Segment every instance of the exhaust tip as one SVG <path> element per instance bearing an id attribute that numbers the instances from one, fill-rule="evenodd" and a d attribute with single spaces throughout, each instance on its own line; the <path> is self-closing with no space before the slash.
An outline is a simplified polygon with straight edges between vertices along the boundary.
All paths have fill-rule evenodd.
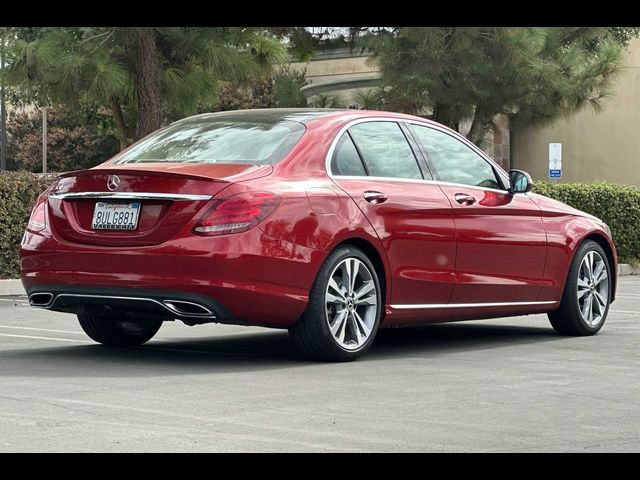
<path id="1" fill-rule="evenodd" d="M 163 303 L 169 310 L 182 316 L 199 317 L 208 317 L 215 318 L 215 314 L 208 308 L 202 305 L 192 302 L 180 300 L 164 300 Z"/>
<path id="2" fill-rule="evenodd" d="M 52 303 L 54 296 L 52 293 L 46 292 L 36 293 L 32 294 L 29 298 L 29 302 L 31 306 L 38 307 L 47 307 Z"/>

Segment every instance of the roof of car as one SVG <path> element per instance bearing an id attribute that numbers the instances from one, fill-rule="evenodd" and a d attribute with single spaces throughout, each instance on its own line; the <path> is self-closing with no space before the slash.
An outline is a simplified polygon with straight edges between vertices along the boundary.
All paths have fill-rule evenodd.
<path id="1" fill-rule="evenodd" d="M 193 122 L 214 121 L 244 122 L 249 121 L 272 123 L 287 121 L 292 121 L 307 124 L 313 123 L 318 120 L 328 119 L 348 122 L 362 118 L 391 117 L 398 120 L 413 121 L 418 121 L 429 124 L 435 124 L 435 122 L 424 118 L 402 113 L 394 112 L 371 110 L 347 109 L 319 108 L 264 108 L 226 111 L 201 114 L 185 118 L 175 123 L 180 124 Z"/>
<path id="2" fill-rule="evenodd" d="M 353 110 L 339 109 L 288 108 L 267 108 L 263 109 L 253 109 L 226 111 L 212 113 L 208 113 L 192 116 L 179 121 L 179 123 L 188 123 L 194 121 L 254 121 L 265 122 L 294 121 L 305 123 L 316 118 L 342 112 L 353 112 Z"/>

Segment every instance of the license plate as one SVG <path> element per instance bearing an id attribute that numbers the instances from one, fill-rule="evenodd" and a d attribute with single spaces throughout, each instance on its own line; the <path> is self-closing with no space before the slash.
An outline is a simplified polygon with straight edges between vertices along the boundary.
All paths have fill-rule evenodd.
<path id="1" fill-rule="evenodd" d="M 135 230 L 137 227 L 140 209 L 140 203 L 96 202 L 92 222 L 92 229 L 101 230 Z"/>

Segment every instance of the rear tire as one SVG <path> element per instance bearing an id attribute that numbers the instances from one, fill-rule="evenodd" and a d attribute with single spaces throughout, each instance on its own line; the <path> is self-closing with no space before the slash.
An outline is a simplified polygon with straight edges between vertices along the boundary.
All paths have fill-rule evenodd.
<path id="1" fill-rule="evenodd" d="M 603 326 L 609 311 L 611 287 L 611 268 L 606 254 L 599 244 L 588 239 L 578 249 L 575 254 L 570 268 L 560 306 L 557 310 L 548 314 L 551 325 L 560 335 L 577 336 L 586 336 L 595 335 Z"/>
<path id="2" fill-rule="evenodd" d="M 95 341 L 102 344 L 112 346 L 136 346 L 144 344 L 154 336 L 162 325 L 163 321 L 151 318 L 130 319 L 126 315 L 102 309 L 87 309 L 82 314 L 78 314 L 78 319 L 82 328 L 89 337 Z"/>
<path id="3" fill-rule="evenodd" d="M 340 362 L 356 360 L 371 347 L 378 329 L 383 309 L 383 299 L 379 281 L 375 268 L 367 256 L 358 248 L 343 245 L 330 254 L 322 266 L 311 289 L 307 309 L 296 325 L 289 330 L 293 342 L 297 349 L 308 358 L 315 360 Z"/>

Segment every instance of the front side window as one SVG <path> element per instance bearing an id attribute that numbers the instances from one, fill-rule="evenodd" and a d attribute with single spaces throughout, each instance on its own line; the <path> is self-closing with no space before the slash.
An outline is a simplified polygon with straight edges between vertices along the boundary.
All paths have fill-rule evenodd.
<path id="1" fill-rule="evenodd" d="M 263 122 L 256 121 L 202 120 L 172 125 L 153 134 L 111 160 L 115 164 L 140 163 L 229 163 L 272 164 L 282 160 L 302 136 L 305 130 L 304 124 L 291 121 Z"/>
<path id="2" fill-rule="evenodd" d="M 503 189 L 492 166 L 476 152 L 459 140 L 448 134 L 429 127 L 410 124 L 409 127 L 416 138 L 425 148 L 441 181 L 487 188 Z"/>
<path id="3" fill-rule="evenodd" d="M 362 156 L 371 176 L 398 178 L 419 179 L 423 178 L 416 159 L 399 125 L 394 122 L 379 122 L 375 121 L 354 125 L 349 131 Z"/>

